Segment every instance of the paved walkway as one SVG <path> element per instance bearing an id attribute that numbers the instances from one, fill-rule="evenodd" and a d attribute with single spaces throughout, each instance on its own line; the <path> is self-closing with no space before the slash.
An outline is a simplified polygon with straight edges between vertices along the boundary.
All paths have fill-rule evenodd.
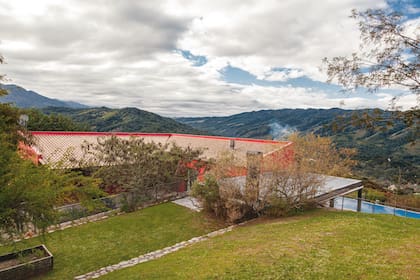
<path id="1" fill-rule="evenodd" d="M 202 210 L 200 203 L 194 198 L 189 196 L 186 196 L 186 197 L 172 201 L 174 203 L 188 208 L 194 211 L 199 212 Z"/>

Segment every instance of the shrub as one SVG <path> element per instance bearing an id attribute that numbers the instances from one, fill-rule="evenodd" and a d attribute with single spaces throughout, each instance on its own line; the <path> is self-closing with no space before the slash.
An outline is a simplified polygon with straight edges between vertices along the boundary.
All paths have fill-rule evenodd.
<path id="1" fill-rule="evenodd" d="M 210 170 L 203 183 L 195 183 L 192 195 L 198 198 L 203 204 L 204 209 L 230 222 L 236 222 L 261 215 L 280 216 L 286 216 L 316 206 L 313 198 L 324 181 L 322 174 L 333 175 L 347 175 L 351 172 L 351 168 L 355 163 L 351 158 L 355 154 L 354 150 L 336 148 L 329 138 L 323 138 L 311 134 L 304 136 L 294 135 L 290 136 L 294 143 L 294 160 L 286 163 L 282 158 L 277 156 L 263 158 L 261 153 L 252 152 L 248 153 L 246 163 L 237 160 L 232 152 L 221 155 L 211 166 Z M 246 176 L 233 176 L 242 170 L 246 170 Z"/>

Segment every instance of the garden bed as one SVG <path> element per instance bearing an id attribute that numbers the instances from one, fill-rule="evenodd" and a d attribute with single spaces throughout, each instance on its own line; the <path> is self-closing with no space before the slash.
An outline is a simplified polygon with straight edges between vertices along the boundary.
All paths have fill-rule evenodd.
<path id="1" fill-rule="evenodd" d="M 40 245 L 35 247 L 26 249 L 21 251 L 0 256 L 0 279 L 5 280 L 16 280 L 25 279 L 45 273 L 53 269 L 53 256 L 44 245 Z"/>

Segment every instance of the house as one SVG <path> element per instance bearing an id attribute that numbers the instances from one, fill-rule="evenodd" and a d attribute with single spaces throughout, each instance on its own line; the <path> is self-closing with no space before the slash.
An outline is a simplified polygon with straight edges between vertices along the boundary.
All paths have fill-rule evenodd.
<path id="1" fill-rule="evenodd" d="M 133 137 L 138 137 L 143 139 L 147 142 L 152 142 L 164 144 L 173 143 L 184 148 L 203 149 L 202 159 L 205 161 L 229 151 L 233 152 L 237 158 L 245 163 L 243 168 L 236 169 L 231 175 L 238 178 L 244 179 L 252 169 L 245 164 L 250 162 L 250 157 L 258 157 L 257 162 L 260 162 L 258 172 L 263 174 L 270 171 L 270 166 L 264 163 L 278 162 L 285 165 L 293 161 L 293 143 L 288 141 L 282 141 L 254 139 L 199 135 L 180 134 L 168 133 L 136 133 L 114 132 L 56 132 L 35 131 L 31 132 L 33 138 L 33 145 L 21 148 L 33 160 L 39 164 L 48 164 L 53 167 L 66 168 L 77 168 L 79 160 L 86 156 L 82 148 L 82 145 L 90 144 L 94 145 L 98 143 L 98 139 L 105 139 L 114 136 L 126 139 Z M 336 197 L 354 191 L 359 191 L 358 196 L 360 199 L 362 186 L 360 181 L 356 180 L 334 177 L 328 177 L 324 186 L 321 188 L 322 192 L 317 194 L 318 201 L 331 201 Z M 199 176 L 204 174 L 205 170 L 199 170 Z"/>
<path id="2" fill-rule="evenodd" d="M 60 167 L 69 168 L 75 168 L 77 163 L 84 155 L 82 145 L 91 144 L 97 144 L 98 139 L 108 138 L 114 136 L 126 139 L 133 137 L 143 138 L 147 142 L 152 142 L 164 144 L 169 143 L 173 143 L 184 148 L 203 149 L 202 159 L 207 160 L 211 158 L 215 158 L 219 155 L 227 151 L 232 151 L 236 157 L 242 160 L 246 159 L 247 152 L 252 151 L 257 151 L 262 153 L 263 157 L 271 157 L 275 156 L 284 161 L 289 161 L 293 159 L 292 143 L 287 141 L 280 141 L 212 136 L 165 133 L 134 133 L 112 132 L 55 132 L 33 131 L 31 133 L 33 137 L 33 143 L 30 147 L 26 147 L 27 152 L 38 164 L 48 164 L 54 167 L 60 164 Z"/>

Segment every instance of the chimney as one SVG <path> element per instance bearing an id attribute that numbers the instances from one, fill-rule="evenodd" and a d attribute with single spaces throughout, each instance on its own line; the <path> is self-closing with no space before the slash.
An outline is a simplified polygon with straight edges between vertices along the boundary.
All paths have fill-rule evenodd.
<path id="1" fill-rule="evenodd" d="M 232 139 L 230 141 L 230 149 L 233 150 L 235 149 L 235 141 L 236 140 Z"/>
<path id="2" fill-rule="evenodd" d="M 247 171 L 245 189 L 245 194 L 248 201 L 246 202 L 251 205 L 257 202 L 259 195 L 259 184 L 263 154 L 259 151 L 247 151 Z"/>

